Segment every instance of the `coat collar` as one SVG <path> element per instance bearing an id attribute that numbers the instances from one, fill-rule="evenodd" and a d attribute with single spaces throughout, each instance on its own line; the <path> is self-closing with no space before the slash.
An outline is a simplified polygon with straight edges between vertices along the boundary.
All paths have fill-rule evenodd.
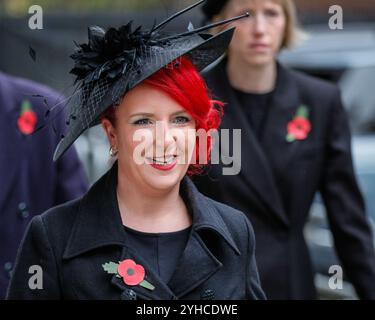
<path id="1" fill-rule="evenodd" d="M 294 114 L 300 102 L 300 98 L 298 92 L 296 82 L 292 76 L 290 71 L 279 64 L 277 66 L 277 80 L 274 93 L 272 99 L 268 117 L 265 124 L 264 134 L 260 143 L 252 131 L 248 124 L 246 115 L 240 106 L 234 91 L 230 85 L 226 71 L 226 66 L 227 60 L 223 59 L 219 64 L 208 72 L 206 76 L 209 85 L 214 89 L 218 99 L 219 99 L 229 104 L 225 110 L 225 116 L 222 123 L 221 128 L 236 128 L 241 129 L 242 144 L 241 169 L 240 175 L 250 187 L 256 195 L 261 207 L 266 207 L 264 211 L 268 213 L 273 212 L 272 216 L 277 218 L 284 226 L 288 227 L 290 223 L 281 199 L 272 170 L 271 164 L 268 159 L 275 157 L 280 159 L 280 153 L 275 155 L 270 156 L 268 151 L 275 149 L 275 136 L 278 140 L 278 143 L 284 145 L 282 150 L 289 149 L 295 149 L 296 143 L 285 146 L 286 127 L 290 117 Z M 287 152 L 284 159 L 291 159 L 288 155 L 293 153 Z"/>
<path id="2" fill-rule="evenodd" d="M 264 151 L 268 159 L 273 159 L 280 171 L 286 170 L 289 163 L 294 157 L 300 146 L 304 144 L 305 140 L 297 140 L 292 143 L 286 142 L 287 125 L 293 118 L 297 111 L 298 107 L 302 104 L 310 106 L 311 102 L 303 87 L 301 81 L 299 81 L 295 71 L 287 69 L 278 63 L 277 67 L 278 77 L 275 91 L 272 98 L 270 111 L 264 129 L 265 134 L 262 138 L 261 142 Z M 283 154 L 282 158 L 279 154 Z"/>
<path id="3" fill-rule="evenodd" d="M 108 173 L 103 176 L 97 183 L 93 185 L 87 194 L 82 198 L 70 237 L 67 245 L 65 249 L 63 257 L 68 259 L 94 249 L 110 245 L 124 246 L 124 232 L 118 205 L 116 192 L 117 182 L 117 163 L 115 163 Z M 225 223 L 213 203 L 199 192 L 189 178 L 185 177 L 182 181 L 180 187 L 180 194 L 188 208 L 189 213 L 192 214 L 193 222 L 192 228 L 194 231 L 207 230 L 212 230 L 222 237 L 229 246 L 238 254 L 241 254 L 231 235 Z"/>
<path id="4" fill-rule="evenodd" d="M 132 259 L 138 263 L 146 266 L 147 280 L 155 286 L 155 290 L 150 291 L 139 286 L 131 287 L 142 299 L 164 299 L 179 298 L 202 283 L 219 269 L 223 265 L 211 252 L 200 236 L 202 232 L 212 231 L 221 238 L 237 255 L 241 254 L 233 238 L 221 216 L 211 200 L 200 194 L 189 178 L 185 177 L 180 186 L 180 193 L 193 219 L 192 229 L 186 246 L 169 283 L 165 283 L 149 268 L 140 255 L 127 245 L 117 202 L 116 190 L 117 182 L 117 162 L 109 172 L 98 181 L 81 201 L 71 234 L 63 255 L 63 259 L 70 259 L 97 248 L 115 245 L 122 247 L 120 257 L 113 257 L 113 261 L 128 259 Z M 119 278 L 114 275 L 111 283 L 125 292 L 129 287 Z"/>

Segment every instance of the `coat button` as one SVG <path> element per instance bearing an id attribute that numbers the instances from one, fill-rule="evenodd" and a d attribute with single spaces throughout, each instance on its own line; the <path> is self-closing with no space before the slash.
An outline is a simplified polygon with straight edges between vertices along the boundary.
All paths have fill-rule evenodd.
<path id="1" fill-rule="evenodd" d="M 4 270 L 6 273 L 9 279 L 11 276 L 11 272 L 13 268 L 13 264 L 10 262 L 6 262 L 4 265 Z"/>
<path id="2" fill-rule="evenodd" d="M 127 300 L 136 300 L 137 298 L 137 296 L 135 292 L 133 291 L 135 290 L 130 289 L 126 289 L 124 293 L 123 294 L 123 295 L 126 301 Z"/>
<path id="3" fill-rule="evenodd" d="M 20 212 L 20 215 L 22 219 L 27 219 L 30 215 L 29 210 L 28 212 L 26 203 L 22 202 L 20 204 L 19 202 L 18 208 Z"/>
<path id="4" fill-rule="evenodd" d="M 19 203 L 18 208 L 21 212 L 22 211 L 26 210 L 27 206 L 24 202 L 20 202 L 22 203 Z"/>
<path id="5" fill-rule="evenodd" d="M 214 300 L 215 298 L 215 294 L 214 290 L 208 289 L 207 289 L 202 293 L 201 298 L 203 300 Z"/>
<path id="6" fill-rule="evenodd" d="M 29 211 L 25 210 L 26 211 L 22 211 L 21 214 L 21 215 L 23 219 L 27 219 L 28 218 L 30 214 L 29 215 Z"/>

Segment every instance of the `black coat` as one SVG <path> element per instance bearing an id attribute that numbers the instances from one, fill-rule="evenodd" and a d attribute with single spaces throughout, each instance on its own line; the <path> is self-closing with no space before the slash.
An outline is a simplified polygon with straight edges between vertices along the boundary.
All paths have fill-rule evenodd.
<path id="1" fill-rule="evenodd" d="M 156 273 L 148 267 L 142 258 L 142 253 L 137 254 L 127 243 L 117 203 L 116 193 L 117 175 L 117 168 L 115 164 L 112 169 L 93 186 L 84 198 L 52 209 L 40 216 L 34 218 L 23 241 L 8 291 L 7 299 L 164 299 L 264 299 L 264 294 L 259 285 L 259 279 L 255 259 L 255 245 L 253 229 L 243 213 L 209 199 L 198 192 L 194 185 L 188 178 L 184 178 L 181 184 L 180 193 L 187 205 L 193 221 L 192 229 L 185 249 L 169 282 L 165 284 Z M 110 261 L 116 262 L 131 259 L 145 267 L 147 280 L 156 288 L 150 291 L 140 286 L 127 286 L 122 279 L 106 273 L 101 265 Z M 43 272 L 43 290 L 29 290 L 28 283 L 29 275 L 28 270 L 31 265 L 41 265 Z"/>
<path id="2" fill-rule="evenodd" d="M 316 296 L 313 280 L 313 270 L 303 231 L 314 196 L 318 190 L 323 196 L 338 255 L 342 262 L 344 270 L 361 298 L 375 298 L 375 258 L 370 228 L 366 220 L 363 200 L 354 175 L 351 154 L 351 138 L 347 118 L 342 105 L 338 88 L 330 83 L 278 66 L 277 82 L 261 138 L 257 139 L 248 122 L 245 113 L 228 81 L 225 68 L 226 60 L 224 60 L 206 74 L 206 80 L 215 97 L 227 103 L 221 128 L 231 129 L 238 128 L 242 130 L 242 165 L 240 174 L 233 176 L 222 176 L 222 165 L 212 165 L 206 175 L 196 181 L 199 190 L 210 197 L 245 212 L 253 225 L 257 242 L 257 260 L 262 287 L 269 299 L 310 299 Z M 293 118 L 298 107 L 304 103 L 310 111 L 311 132 L 306 140 L 286 142 L 287 125 Z"/>
<path id="3" fill-rule="evenodd" d="M 0 73 L 0 183 L 0 299 L 4 299 L 10 276 L 16 257 L 16 253 L 28 224 L 35 215 L 40 214 L 51 207 L 82 196 L 88 190 L 87 178 L 83 167 L 74 148 L 72 148 L 57 162 L 52 161 L 53 153 L 61 137 L 53 131 L 62 132 L 66 126 L 64 117 L 55 119 L 52 126 L 48 126 L 39 132 L 31 135 L 23 135 L 18 128 L 17 124 L 20 117 L 23 101 L 28 101 L 37 118 L 35 129 L 42 125 L 45 121 L 46 103 L 51 107 L 61 100 L 56 92 L 42 85 L 23 79 Z M 36 93 L 46 98 L 35 97 Z"/>

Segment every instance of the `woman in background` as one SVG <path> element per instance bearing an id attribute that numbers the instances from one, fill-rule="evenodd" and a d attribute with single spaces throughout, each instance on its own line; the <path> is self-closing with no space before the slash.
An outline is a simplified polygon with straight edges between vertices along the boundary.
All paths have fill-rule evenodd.
<path id="1" fill-rule="evenodd" d="M 208 0 L 203 8 L 206 18 L 213 21 L 246 12 L 250 12 L 250 18 L 234 22 L 229 26 L 235 26 L 236 30 L 225 58 L 204 76 L 215 97 L 227 104 L 221 127 L 231 129 L 238 128 L 242 130 L 242 171 L 236 176 L 222 176 L 221 165 L 212 166 L 202 178 L 197 179 L 196 183 L 200 191 L 213 198 L 245 212 L 254 226 L 257 243 L 257 259 L 262 286 L 269 299 L 312 299 L 316 297 L 314 285 L 314 273 L 303 231 L 314 196 L 319 190 L 324 200 L 337 252 L 346 274 L 355 287 L 359 296 L 366 299 L 375 299 L 375 259 L 371 231 L 366 218 L 363 200 L 354 175 L 351 154 L 351 137 L 347 119 L 341 100 L 338 88 L 334 85 L 286 68 L 277 62 L 277 56 L 281 49 L 291 47 L 299 35 L 294 4 L 292 0 Z"/>

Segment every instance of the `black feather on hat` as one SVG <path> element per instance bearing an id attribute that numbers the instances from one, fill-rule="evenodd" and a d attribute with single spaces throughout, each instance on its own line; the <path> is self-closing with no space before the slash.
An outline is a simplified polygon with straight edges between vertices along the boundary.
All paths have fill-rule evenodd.
<path id="1" fill-rule="evenodd" d="M 235 28 L 228 29 L 214 36 L 202 32 L 215 26 L 220 25 L 248 16 L 247 14 L 196 29 L 189 27 L 187 32 L 172 35 L 161 32 L 162 27 L 175 18 L 205 1 L 202 0 L 173 15 L 161 23 L 146 31 L 139 27 L 133 31 L 131 22 L 117 29 L 113 28 L 105 30 L 97 26 L 91 26 L 88 30 L 88 43 L 77 45 L 77 51 L 70 56 L 74 61 L 74 67 L 70 72 L 76 76 L 77 91 L 70 103 L 70 115 L 68 120 L 69 128 L 67 133 L 58 144 L 54 156 L 55 162 L 80 135 L 85 130 L 99 123 L 100 115 L 108 108 L 118 103 L 125 93 L 147 78 L 179 57 L 186 55 L 199 71 L 218 59 L 225 51 L 229 44 Z"/>

